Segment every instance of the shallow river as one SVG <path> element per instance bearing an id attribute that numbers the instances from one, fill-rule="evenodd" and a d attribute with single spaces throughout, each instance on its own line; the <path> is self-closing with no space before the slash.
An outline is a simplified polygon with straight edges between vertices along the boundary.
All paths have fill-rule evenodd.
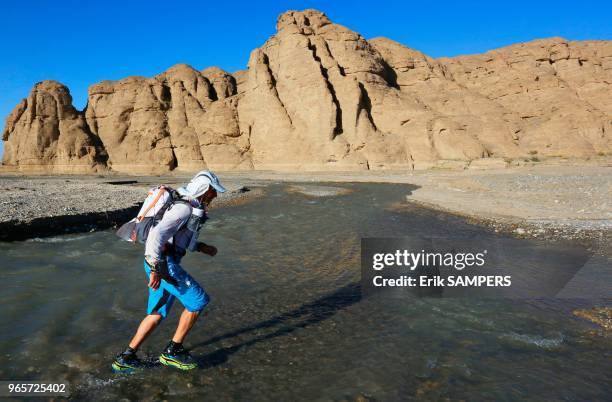
<path id="1" fill-rule="evenodd" d="M 446 239 L 492 241 L 501 249 L 526 250 L 526 255 L 539 256 L 538 270 L 589 253 L 573 245 L 512 239 L 469 224 L 458 218 L 412 206 L 399 210 L 390 207 L 404 199 L 410 188 L 402 185 L 340 184 L 354 191 L 349 194 L 316 198 L 286 191 L 287 185 L 275 184 L 267 188 L 267 195 L 247 204 L 212 211 L 200 239 L 219 247 L 218 256 L 188 255 L 182 265 L 204 286 L 213 301 L 186 341 L 202 368 L 185 373 L 162 366 L 131 375 L 114 375 L 109 368 L 114 355 L 124 348 L 145 313 L 147 290 L 142 264 L 142 248 L 121 241 L 109 231 L 0 244 L 2 263 L 2 308 L 0 312 L 0 379 L 67 381 L 75 399 L 155 399 L 180 400 L 197 397 L 212 400 L 352 400 L 363 397 L 379 400 L 441 399 L 462 400 L 604 400 L 611 395 L 611 340 L 571 315 L 572 308 L 590 306 L 590 301 L 550 299 L 530 300 L 481 300 L 475 299 L 360 296 L 360 237 L 407 237 L 425 235 Z M 171 315 L 141 349 L 153 359 L 172 335 L 181 306 L 176 302 Z"/>

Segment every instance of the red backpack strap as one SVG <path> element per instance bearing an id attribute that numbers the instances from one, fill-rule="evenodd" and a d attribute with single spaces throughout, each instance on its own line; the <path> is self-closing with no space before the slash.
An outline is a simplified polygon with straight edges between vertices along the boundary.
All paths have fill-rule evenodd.
<path id="1" fill-rule="evenodd" d="M 147 214 L 159 200 L 163 194 L 166 190 L 165 186 L 160 186 L 159 189 L 160 190 L 157 195 L 154 199 L 145 210 L 142 215 L 137 217 L 138 222 L 142 221 Z"/>

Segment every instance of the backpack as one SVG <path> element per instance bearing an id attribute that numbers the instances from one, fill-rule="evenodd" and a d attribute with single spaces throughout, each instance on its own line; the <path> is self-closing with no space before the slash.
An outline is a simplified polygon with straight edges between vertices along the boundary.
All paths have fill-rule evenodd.
<path id="1" fill-rule="evenodd" d="M 181 199 L 177 191 L 167 186 L 161 185 L 150 190 L 141 208 L 136 217 L 123 225 L 117 230 L 116 235 L 122 239 L 129 242 L 145 244 L 151 229 L 158 224 L 169 207 L 176 202 L 188 202 Z"/>

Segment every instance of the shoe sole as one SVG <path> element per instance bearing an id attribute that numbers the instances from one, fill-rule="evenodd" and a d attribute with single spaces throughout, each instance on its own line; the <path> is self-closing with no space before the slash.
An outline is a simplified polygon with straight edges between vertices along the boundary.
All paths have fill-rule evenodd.
<path id="1" fill-rule="evenodd" d="M 191 364 L 182 363 L 167 356 L 161 355 L 160 354 L 159 360 L 161 364 L 168 366 L 174 367 L 185 371 L 194 369 L 198 367 L 196 363 L 189 363 Z"/>
<path id="2" fill-rule="evenodd" d="M 112 364 L 112 368 L 115 373 L 131 373 L 136 370 L 136 368 L 129 366 L 123 365 L 117 362 L 113 362 Z"/>

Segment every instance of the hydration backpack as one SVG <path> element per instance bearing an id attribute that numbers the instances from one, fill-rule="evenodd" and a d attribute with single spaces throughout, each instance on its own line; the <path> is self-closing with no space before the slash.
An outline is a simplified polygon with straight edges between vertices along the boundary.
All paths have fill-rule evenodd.
<path id="1" fill-rule="evenodd" d="M 117 236 L 126 241 L 137 243 L 145 244 L 151 229 L 159 223 L 167 209 L 175 202 L 183 202 L 187 203 L 187 201 L 182 200 L 178 192 L 170 187 L 161 185 L 150 190 L 137 216 L 120 227 L 116 233 Z"/>

